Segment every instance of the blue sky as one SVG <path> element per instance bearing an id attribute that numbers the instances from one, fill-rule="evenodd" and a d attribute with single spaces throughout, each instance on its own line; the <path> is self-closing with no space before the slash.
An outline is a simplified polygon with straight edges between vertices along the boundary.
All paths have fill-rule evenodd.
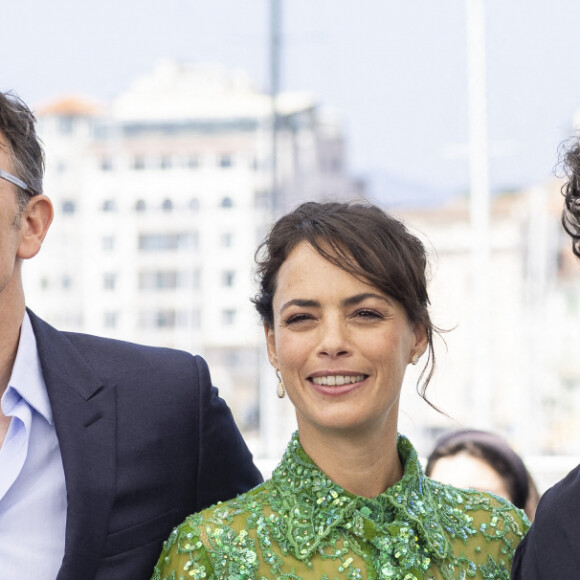
<path id="1" fill-rule="evenodd" d="M 348 140 L 350 171 L 369 180 L 372 195 L 389 203 L 406 194 L 411 201 L 445 197 L 469 189 L 467 158 L 454 154 L 468 141 L 465 0 L 283 0 L 282 89 L 310 90 L 322 104 L 340 110 Z M 135 1 L 21 0 L 3 5 L 0 68 L 0 90 L 13 89 L 33 106 L 65 93 L 78 93 L 107 101 L 126 89 L 133 78 L 149 71 L 158 58 L 215 62 L 247 70 L 261 88 L 267 89 L 269 0 L 145 0 Z M 490 180 L 493 189 L 522 187 L 549 179 L 556 161 L 558 143 L 572 134 L 572 115 L 580 106 L 580 44 L 578 40 L 580 1 L 570 0 L 486 0 L 487 89 L 490 148 Z"/>

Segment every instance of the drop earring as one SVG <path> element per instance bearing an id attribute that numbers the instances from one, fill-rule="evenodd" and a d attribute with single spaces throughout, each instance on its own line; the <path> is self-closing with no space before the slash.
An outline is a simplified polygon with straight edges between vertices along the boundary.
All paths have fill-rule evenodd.
<path id="1" fill-rule="evenodd" d="M 419 357 L 418 353 L 414 353 L 411 358 L 410 361 L 410 362 L 412 365 L 416 365 L 418 363 Z"/>
<path id="2" fill-rule="evenodd" d="M 280 399 L 284 398 L 286 393 L 285 389 L 279 370 L 276 370 L 276 375 L 278 380 L 277 391 L 277 395 Z"/>

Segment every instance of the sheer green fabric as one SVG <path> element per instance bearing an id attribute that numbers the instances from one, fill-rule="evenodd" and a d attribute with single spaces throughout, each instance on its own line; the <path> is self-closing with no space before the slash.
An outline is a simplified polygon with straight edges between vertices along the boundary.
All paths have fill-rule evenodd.
<path id="1" fill-rule="evenodd" d="M 385 579 L 389 580 L 468 579 L 508 579 L 514 550 L 530 525 L 524 513 L 504 500 L 489 494 L 458 489 L 435 482 L 424 476 L 414 448 L 404 436 L 399 436 L 398 451 L 404 466 L 403 479 L 377 497 L 370 499 L 353 495 L 333 482 L 317 468 L 302 448 L 295 433 L 271 479 L 247 493 L 187 518 L 169 537 L 154 572 L 153 580 L 268 579 Z"/>

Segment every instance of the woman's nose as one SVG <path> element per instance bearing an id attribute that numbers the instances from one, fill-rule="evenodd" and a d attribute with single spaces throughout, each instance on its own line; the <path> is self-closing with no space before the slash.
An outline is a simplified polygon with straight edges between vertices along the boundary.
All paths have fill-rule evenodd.
<path id="1" fill-rule="evenodd" d="M 334 321 L 328 321 L 321 325 L 320 331 L 321 333 L 318 349 L 318 355 L 333 358 L 350 355 L 350 348 L 346 328 L 340 322 Z"/>

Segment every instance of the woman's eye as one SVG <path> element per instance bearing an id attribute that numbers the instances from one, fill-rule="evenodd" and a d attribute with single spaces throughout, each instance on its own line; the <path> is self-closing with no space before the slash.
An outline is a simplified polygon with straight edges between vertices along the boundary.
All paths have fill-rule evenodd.
<path id="1" fill-rule="evenodd" d="M 312 320 L 312 316 L 308 314 L 298 314 L 290 316 L 287 320 L 286 318 L 285 323 L 287 325 L 296 324 L 310 320 Z"/>
<path id="2" fill-rule="evenodd" d="M 357 317 L 365 319 L 380 319 L 384 317 L 379 313 L 373 310 L 361 309 L 363 310 L 358 310 L 355 314 Z"/>

